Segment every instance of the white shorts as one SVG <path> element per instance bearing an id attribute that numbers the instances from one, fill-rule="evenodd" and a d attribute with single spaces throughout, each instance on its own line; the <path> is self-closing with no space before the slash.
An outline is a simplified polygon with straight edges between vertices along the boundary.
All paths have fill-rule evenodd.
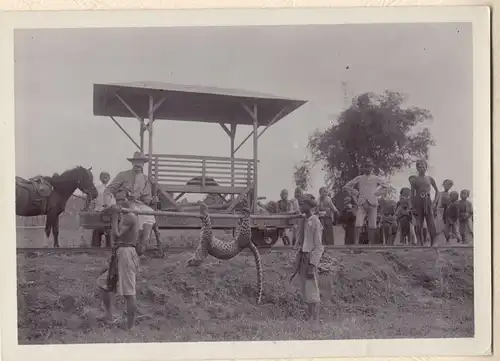
<path id="1" fill-rule="evenodd" d="M 157 222 L 155 216 L 151 215 L 144 215 L 138 214 L 137 217 L 138 217 L 139 227 L 142 228 L 146 224 L 153 225 Z M 140 211 L 154 211 L 152 208 L 142 203 L 135 203 L 130 207 L 133 209 Z"/>
<path id="2" fill-rule="evenodd" d="M 363 227 L 365 223 L 365 218 L 368 218 L 368 228 L 373 229 L 377 228 L 377 206 L 373 206 L 366 202 L 365 203 L 358 205 L 356 217 L 356 227 Z"/>
<path id="3" fill-rule="evenodd" d="M 121 247 L 117 249 L 118 269 L 118 281 L 116 294 L 127 296 L 136 294 L 136 276 L 139 266 L 139 258 L 134 247 Z M 108 271 L 106 271 L 97 278 L 97 285 L 104 290 L 108 290 L 107 283 Z"/>

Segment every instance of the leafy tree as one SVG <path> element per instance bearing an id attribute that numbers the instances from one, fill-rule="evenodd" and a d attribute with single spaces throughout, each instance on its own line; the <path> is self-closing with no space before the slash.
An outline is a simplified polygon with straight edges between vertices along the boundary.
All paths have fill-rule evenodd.
<path id="1" fill-rule="evenodd" d="M 311 185 L 311 174 L 312 162 L 308 159 L 304 159 L 296 164 L 294 168 L 295 168 L 294 175 L 294 180 L 297 187 L 301 187 L 305 192 Z"/>
<path id="2" fill-rule="evenodd" d="M 364 93 L 354 98 L 350 107 L 342 112 L 332 126 L 322 132 L 317 131 L 310 137 L 308 146 L 312 153 L 314 161 L 323 163 L 326 174 L 326 182 L 340 197 L 341 189 L 345 183 L 359 174 L 359 168 L 365 160 L 371 159 L 375 165 L 376 173 L 386 176 L 392 175 L 396 172 L 411 165 L 416 159 L 423 159 L 428 160 L 429 147 L 435 143 L 428 128 L 423 126 L 425 121 L 433 119 L 429 111 L 415 106 L 405 107 L 406 96 L 397 92 L 387 91 L 382 94 Z"/>

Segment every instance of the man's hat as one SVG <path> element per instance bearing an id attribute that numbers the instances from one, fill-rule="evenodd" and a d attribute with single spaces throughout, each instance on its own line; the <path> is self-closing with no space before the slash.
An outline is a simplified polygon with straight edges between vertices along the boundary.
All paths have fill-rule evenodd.
<path id="1" fill-rule="evenodd" d="M 143 164 L 149 161 L 149 158 L 139 151 L 136 151 L 133 156 L 132 158 L 128 158 L 126 159 L 132 163 L 138 163 Z"/>

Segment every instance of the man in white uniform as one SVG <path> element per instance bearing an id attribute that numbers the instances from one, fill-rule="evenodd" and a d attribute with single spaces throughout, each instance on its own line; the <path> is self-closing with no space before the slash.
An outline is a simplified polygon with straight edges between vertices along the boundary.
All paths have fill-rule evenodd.
<path id="1" fill-rule="evenodd" d="M 356 199 L 357 209 L 355 235 L 355 240 L 356 244 L 359 244 L 359 237 L 366 218 L 368 219 L 368 234 L 369 244 L 375 244 L 375 232 L 377 231 L 378 201 L 378 197 L 385 193 L 385 191 L 389 186 L 385 180 L 373 174 L 374 166 L 373 162 L 367 160 L 360 168 L 361 174 L 350 181 L 344 186 L 344 190 L 348 192 L 355 201 Z M 354 189 L 357 185 L 358 190 Z"/>
<path id="2" fill-rule="evenodd" d="M 121 200 L 126 199 L 130 201 L 130 204 L 133 209 L 144 211 L 153 211 L 152 205 L 157 201 L 157 198 L 152 196 L 151 183 L 147 176 L 143 172 L 144 164 L 150 159 L 140 152 L 135 152 L 133 158 L 126 158 L 132 163 L 132 169 L 120 172 L 106 188 L 105 193 L 109 193 L 116 199 L 117 203 Z M 139 249 L 143 251 L 150 237 L 152 228 L 156 221 L 155 216 L 149 215 L 138 215 L 139 226 L 141 233 L 139 245 Z"/>

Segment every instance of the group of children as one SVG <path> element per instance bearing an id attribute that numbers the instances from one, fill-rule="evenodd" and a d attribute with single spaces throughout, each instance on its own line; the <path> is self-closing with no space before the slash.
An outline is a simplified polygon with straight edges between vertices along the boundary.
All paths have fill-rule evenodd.
<path id="1" fill-rule="evenodd" d="M 418 243 L 422 245 L 429 239 L 432 246 L 437 235 L 443 231 L 447 244 L 452 239 L 456 239 L 460 243 L 466 243 L 468 234 L 473 235 L 472 226 L 473 207 L 469 200 L 470 192 L 464 189 L 460 193 L 460 200 L 458 192 L 452 191 L 453 181 L 446 179 L 443 183 L 443 190 L 439 192 L 433 178 L 425 174 L 427 168 L 425 161 L 418 161 L 417 166 L 418 175 L 409 177 L 410 187 L 403 187 L 400 191 L 399 200 L 395 202 L 383 199 L 379 200 L 377 208 L 377 227 L 380 231 L 380 237 L 385 239 L 385 244 L 392 245 L 398 238 L 402 244 Z M 357 217 L 353 215 L 356 203 L 352 197 L 347 197 L 342 219 L 346 230 L 346 244 L 353 243 L 351 235 L 354 221 Z M 430 192 L 431 186 L 435 191 L 435 196 L 433 201 Z M 347 231 L 350 227 L 351 232 Z"/>
<path id="2" fill-rule="evenodd" d="M 425 161 L 419 161 L 415 164 L 419 175 L 409 177 L 409 187 L 403 187 L 400 191 L 398 201 L 387 200 L 383 197 L 389 185 L 385 180 L 373 173 L 374 163 L 367 160 L 360 168 L 361 174 L 347 183 L 343 188 L 347 193 L 341 211 L 337 210 L 325 187 L 321 188 L 315 212 L 321 211 L 327 213 L 320 218 L 323 226 L 322 241 L 324 245 L 334 244 L 333 235 L 333 224 L 338 223 L 343 226 L 345 233 L 345 244 L 378 243 L 393 245 L 397 240 L 403 244 L 424 244 L 428 241 L 432 246 L 438 234 L 443 233 L 448 244 L 453 238 L 460 243 L 466 243 L 469 234 L 473 236 L 472 225 L 473 208 L 469 200 L 470 192 L 465 189 L 459 192 L 452 191 L 453 181 L 446 179 L 443 183 L 443 190 L 440 192 L 433 177 L 426 175 L 427 165 Z M 289 212 L 298 210 L 298 200 L 303 194 L 302 189 L 296 188 L 293 200 L 288 200 L 288 191 L 282 190 L 280 202 L 272 203 L 275 208 L 272 212 Z M 291 237 L 284 231 L 282 238 L 285 245 L 295 244 L 296 229 Z M 431 196 L 431 189 L 434 189 L 434 197 Z"/>

